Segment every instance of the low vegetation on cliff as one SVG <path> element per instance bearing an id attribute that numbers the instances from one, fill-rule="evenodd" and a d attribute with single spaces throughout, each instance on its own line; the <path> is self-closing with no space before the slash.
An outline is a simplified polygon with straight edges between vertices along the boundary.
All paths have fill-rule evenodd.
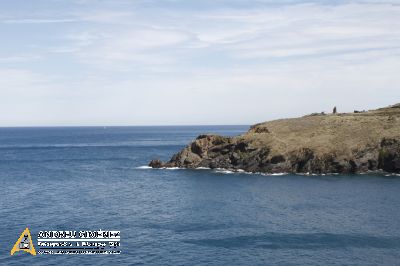
<path id="1" fill-rule="evenodd" d="M 356 173 L 381 170 L 393 173 L 400 173 L 400 103 L 389 107 L 368 111 L 356 111 L 352 113 L 336 113 L 330 114 L 318 113 L 298 118 L 283 119 L 257 124 L 251 127 L 247 133 L 234 137 L 226 137 L 215 135 L 201 135 L 183 150 L 173 156 L 169 162 L 163 162 L 154 159 L 149 165 L 155 168 L 172 167 L 196 168 L 200 167 L 233 169 L 251 172 L 272 173 L 286 172 L 291 173 Z"/>

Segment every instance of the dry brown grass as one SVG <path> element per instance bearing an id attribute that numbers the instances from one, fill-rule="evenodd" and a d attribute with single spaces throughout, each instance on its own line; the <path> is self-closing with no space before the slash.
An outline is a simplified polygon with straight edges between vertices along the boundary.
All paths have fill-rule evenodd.
<path id="1" fill-rule="evenodd" d="M 300 148 L 309 148 L 315 151 L 316 154 L 333 153 L 339 155 L 347 155 L 356 150 L 361 150 L 368 146 L 378 145 L 383 138 L 391 138 L 400 139 L 400 108 L 381 108 L 383 109 L 374 110 L 363 113 L 352 113 L 309 116 L 299 118 L 287 119 L 283 119 L 262 123 L 258 125 L 247 133 L 236 138 L 239 139 L 244 138 L 255 146 L 266 146 L 271 147 L 272 154 L 286 154 Z M 268 130 L 269 133 L 254 133 L 257 128 L 260 132 Z"/>

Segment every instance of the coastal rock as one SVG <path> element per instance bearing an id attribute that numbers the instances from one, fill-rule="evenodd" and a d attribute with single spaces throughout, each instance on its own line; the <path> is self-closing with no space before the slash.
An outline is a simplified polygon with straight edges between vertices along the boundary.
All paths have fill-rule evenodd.
<path id="1" fill-rule="evenodd" d="M 379 154 L 379 162 L 378 167 L 383 170 L 388 172 L 392 172 L 399 173 L 400 171 L 400 141 L 397 139 L 386 139 L 386 138 L 382 140 L 381 144 L 381 148 Z"/>
<path id="2" fill-rule="evenodd" d="M 212 168 L 221 168 L 233 170 L 242 170 L 250 172 L 273 173 L 285 172 L 290 173 L 356 173 L 381 170 L 393 173 L 400 173 L 400 104 L 384 108 L 364 112 L 309 116 L 291 119 L 283 119 L 257 124 L 251 127 L 247 133 L 236 137 L 226 137 L 210 134 L 204 134 L 199 136 L 185 148 L 176 154 L 167 163 L 156 160 L 151 161 L 149 165 L 154 168 L 172 167 L 195 168 L 203 167 Z"/>
<path id="3" fill-rule="evenodd" d="M 162 168 L 164 164 L 161 160 L 152 160 L 149 164 L 150 167 L 155 168 Z"/>

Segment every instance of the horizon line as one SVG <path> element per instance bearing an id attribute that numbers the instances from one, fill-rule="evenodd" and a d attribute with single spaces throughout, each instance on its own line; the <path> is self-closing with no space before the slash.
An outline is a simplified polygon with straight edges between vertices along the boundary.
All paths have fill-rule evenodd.
<path id="1" fill-rule="evenodd" d="M 166 124 L 162 124 L 158 125 L 157 124 L 153 125 L 38 125 L 26 126 L 22 125 L 14 126 L 0 126 L 0 129 L 7 128 L 70 128 L 85 127 L 89 128 L 90 127 L 97 127 L 101 128 L 116 127 L 182 127 L 199 126 L 197 127 L 206 126 L 250 126 L 253 124 L 169 124 L 171 125 Z"/>

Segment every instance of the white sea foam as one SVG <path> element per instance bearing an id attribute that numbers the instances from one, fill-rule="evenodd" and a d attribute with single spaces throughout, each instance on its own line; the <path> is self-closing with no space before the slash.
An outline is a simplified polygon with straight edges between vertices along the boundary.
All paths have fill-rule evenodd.
<path id="1" fill-rule="evenodd" d="M 253 172 L 249 172 L 242 169 L 231 169 L 217 168 L 213 170 L 218 173 L 231 174 L 244 174 L 253 175 L 272 176 L 282 176 L 287 175 L 289 174 L 285 172 L 279 173 L 271 173 Z"/>
<path id="2" fill-rule="evenodd" d="M 385 174 L 386 178 L 387 177 L 400 176 L 400 174 L 392 173 L 388 173 L 390 174 Z"/>
<path id="3" fill-rule="evenodd" d="M 231 174 L 236 173 L 234 171 L 222 169 L 216 169 L 215 172 L 220 173 L 227 174 Z"/>
<path id="4" fill-rule="evenodd" d="M 264 176 L 281 176 L 288 175 L 288 173 L 282 172 L 280 173 L 254 173 L 257 174 Z"/>
<path id="5" fill-rule="evenodd" d="M 279 176 L 288 175 L 288 173 L 283 172 L 281 173 L 273 173 L 268 175 L 276 176 Z"/>
<path id="6" fill-rule="evenodd" d="M 166 167 L 158 168 L 154 168 L 150 166 L 146 166 L 146 165 L 144 166 L 139 166 L 134 168 L 139 169 L 159 169 L 170 170 L 174 170 L 183 169 L 185 168 L 175 167 Z"/>
<path id="7" fill-rule="evenodd" d="M 154 169 L 152 167 L 146 165 L 144 166 L 140 166 L 134 168 L 136 169 Z"/>

